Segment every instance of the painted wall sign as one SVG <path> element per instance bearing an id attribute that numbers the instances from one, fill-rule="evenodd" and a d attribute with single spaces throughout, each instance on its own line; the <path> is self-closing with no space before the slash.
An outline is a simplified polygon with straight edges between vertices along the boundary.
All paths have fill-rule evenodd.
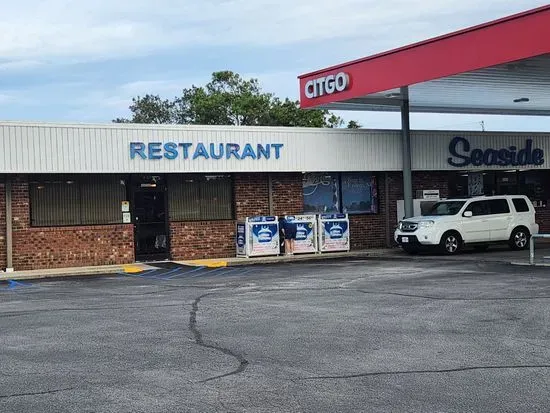
<path id="1" fill-rule="evenodd" d="M 521 166 L 532 165 L 539 166 L 544 164 L 544 151 L 539 148 L 533 148 L 533 139 L 526 139 L 525 144 L 521 149 L 513 145 L 506 148 L 495 149 L 493 148 L 482 149 L 476 148 L 472 149 L 469 140 L 463 137 L 454 137 L 449 144 L 449 152 L 452 156 L 448 158 L 448 164 L 454 167 L 481 166 Z"/>
<path id="2" fill-rule="evenodd" d="M 341 92 L 348 89 L 350 82 L 349 75 L 343 71 L 334 75 L 330 75 L 310 80 L 305 84 L 304 89 L 305 96 L 310 99 L 325 95 L 328 95 Z"/>
<path id="3" fill-rule="evenodd" d="M 221 159 L 233 159 L 241 160 L 249 158 L 252 159 L 280 159 L 284 144 L 279 143 L 261 144 L 253 145 L 248 143 L 243 146 L 235 143 L 200 143 L 195 144 L 191 143 L 159 142 L 130 142 L 130 159 L 156 160 L 165 159 L 171 160 L 180 159 L 197 159 L 197 158 L 218 160 Z"/>

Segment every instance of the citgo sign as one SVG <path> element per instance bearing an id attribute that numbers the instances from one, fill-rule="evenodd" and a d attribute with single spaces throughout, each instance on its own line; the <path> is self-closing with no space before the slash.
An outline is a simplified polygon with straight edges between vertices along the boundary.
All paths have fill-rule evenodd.
<path id="1" fill-rule="evenodd" d="M 349 86 L 350 82 L 349 75 L 343 71 L 334 75 L 330 75 L 310 80 L 305 84 L 304 90 L 305 96 L 309 99 L 345 91 Z"/>

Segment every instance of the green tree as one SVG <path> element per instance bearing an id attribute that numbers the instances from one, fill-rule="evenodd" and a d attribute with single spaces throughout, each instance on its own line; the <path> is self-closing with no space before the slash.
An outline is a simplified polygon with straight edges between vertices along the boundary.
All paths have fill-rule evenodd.
<path id="1" fill-rule="evenodd" d="M 130 119 L 120 118 L 114 119 L 113 122 L 120 123 L 196 124 L 211 125 L 280 126 L 309 127 L 341 127 L 344 122 L 340 117 L 328 111 L 319 109 L 304 110 L 300 109 L 298 101 L 294 101 L 287 98 L 282 100 L 269 93 L 263 92 L 257 79 L 243 79 L 239 74 L 229 71 L 220 71 L 212 74 L 211 81 L 205 85 L 198 87 L 194 85 L 189 88 L 183 89 L 181 96 L 177 97 L 172 100 L 164 99 L 157 95 L 146 94 L 145 96 L 133 98 L 129 108 L 132 115 Z"/>
<path id="2" fill-rule="evenodd" d="M 362 127 L 358 122 L 354 120 L 350 120 L 347 125 L 347 128 L 350 129 L 360 129 Z"/>

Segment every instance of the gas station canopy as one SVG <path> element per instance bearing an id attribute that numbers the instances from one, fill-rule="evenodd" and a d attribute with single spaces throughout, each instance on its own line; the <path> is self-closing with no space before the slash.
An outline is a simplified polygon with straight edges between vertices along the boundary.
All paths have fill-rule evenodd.
<path id="1" fill-rule="evenodd" d="M 299 76 L 300 84 L 300 100 L 302 108 L 323 108 L 333 110 L 402 111 L 403 100 L 408 100 L 409 112 L 419 112 L 524 115 L 550 115 L 550 4 L 532 10 L 404 47 Z"/>

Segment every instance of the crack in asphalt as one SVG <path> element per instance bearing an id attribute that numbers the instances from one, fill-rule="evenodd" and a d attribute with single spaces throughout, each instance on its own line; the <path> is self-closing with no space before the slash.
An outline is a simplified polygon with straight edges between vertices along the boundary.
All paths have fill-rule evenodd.
<path id="1" fill-rule="evenodd" d="M 15 317 L 20 316 L 31 315 L 37 313 L 61 312 L 74 311 L 80 312 L 81 311 L 92 311 L 97 310 L 101 311 L 106 310 L 113 310 L 136 309 L 156 308 L 175 307 L 180 307 L 182 304 L 162 304 L 158 305 L 136 306 L 118 306 L 96 307 L 86 307 L 74 308 L 68 307 L 64 308 L 42 309 L 32 310 L 28 311 L 12 312 L 0 312 L 0 318 Z"/>
<path id="2" fill-rule="evenodd" d="M 463 367 L 450 369 L 428 370 L 414 370 L 396 371 L 378 372 L 362 373 L 336 376 L 319 376 L 300 378 L 294 379 L 297 381 L 320 380 L 329 379 L 349 379 L 367 377 L 401 375 L 424 374 L 440 374 L 471 371 L 482 370 L 530 369 L 545 369 L 550 368 L 550 365 L 509 365 L 507 366 L 481 366 Z"/>
<path id="3" fill-rule="evenodd" d="M 525 300 L 550 299 L 550 296 L 519 297 L 484 297 L 476 298 L 454 297 L 444 297 L 430 296 L 410 294 L 400 293 L 387 292 L 383 291 L 371 291 L 359 289 L 354 291 L 360 292 L 365 294 L 380 295 L 389 295 L 405 297 L 427 299 L 433 300 L 452 301 L 511 301 L 518 300 L 520 301 Z"/>
<path id="4" fill-rule="evenodd" d="M 70 388 L 65 388 L 50 390 L 37 392 L 19 393 L 12 394 L 8 395 L 0 395 L 0 399 L 6 399 L 20 397 L 34 396 L 52 394 L 67 391 L 73 390 L 76 388 L 74 387 L 68 387 Z"/>
<path id="5" fill-rule="evenodd" d="M 216 350 L 234 358 L 239 362 L 239 366 L 234 370 L 230 372 L 199 381 L 199 383 L 204 383 L 237 374 L 244 372 L 249 363 L 243 356 L 227 348 L 225 348 L 215 344 L 210 344 L 205 341 L 200 331 L 197 327 L 197 323 L 196 319 L 199 306 L 201 299 L 212 294 L 203 294 L 195 299 L 192 305 L 192 310 L 190 311 L 189 324 L 189 329 L 192 333 L 196 344 L 202 347 Z"/>

